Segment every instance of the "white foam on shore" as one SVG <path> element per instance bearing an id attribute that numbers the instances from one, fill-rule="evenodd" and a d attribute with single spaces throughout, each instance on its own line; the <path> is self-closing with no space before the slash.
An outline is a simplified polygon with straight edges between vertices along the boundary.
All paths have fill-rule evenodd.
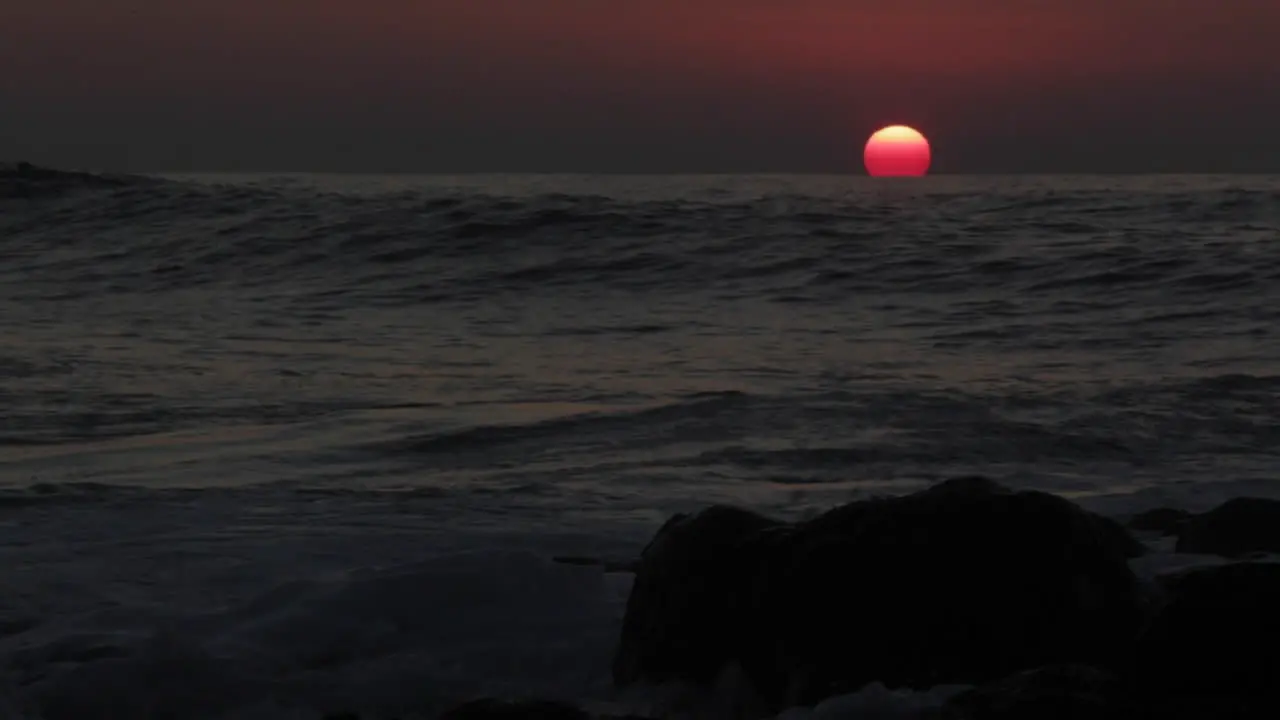
<path id="1" fill-rule="evenodd" d="M 508 529 L 493 521 L 449 522 L 449 508 L 426 498 L 390 498 L 361 502 L 345 497 L 291 498 L 203 494 L 188 496 L 166 494 L 10 508 L 0 521 L 0 561 L 6 568 L 6 590 L 0 593 L 0 711 L 44 720 L 175 717 L 320 717 L 323 713 L 354 709 L 369 715 L 428 716 L 453 703 L 481 694 L 524 694 L 571 699 L 601 697 L 610 692 L 609 665 L 631 576 L 552 562 L 555 554 L 634 555 L 642 531 L 607 533 L 598 528 Z"/>
<path id="2" fill-rule="evenodd" d="M 74 631 L 92 618 L 53 619 L 37 630 L 4 640 L 0 650 L 23 689 L 28 708 L 44 707 L 48 720 L 217 716 L 270 703 L 278 710 L 318 713 L 348 709 L 367 712 L 429 714 L 477 694 L 533 694 L 574 699 L 608 692 L 608 668 L 626 590 L 626 576 L 556 564 L 534 553 L 496 550 L 441 556 L 406 566 L 352 572 L 314 580 L 284 582 L 251 602 L 220 612 L 184 617 L 139 617 L 133 626 L 113 623 L 110 612 L 96 632 Z"/>

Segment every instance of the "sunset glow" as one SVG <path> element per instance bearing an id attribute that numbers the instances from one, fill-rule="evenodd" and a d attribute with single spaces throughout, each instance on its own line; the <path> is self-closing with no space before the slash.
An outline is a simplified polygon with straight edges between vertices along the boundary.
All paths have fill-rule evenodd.
<path id="1" fill-rule="evenodd" d="M 1280 33 L 1280 0 L 1122 0 L 1083 2 L 1076 0 L 789 0 L 642 0 L 628 3 L 578 0 L 384 0 L 376 3 L 335 0 L 163 0 L 0 2 L 1 162 L 20 158 L 49 166 L 183 172 L 309 169 L 340 172 L 835 173 L 859 173 L 857 146 L 884 125 L 907 124 L 924 131 L 939 153 L 927 173 L 1273 172 L 1280 162 L 1280 87 L 1275 39 Z"/>
<path id="2" fill-rule="evenodd" d="M 911 176 L 923 176 L 928 172 L 931 162 L 931 150 L 927 139 L 915 129 L 901 125 L 894 125 L 882 129 L 873 134 L 867 142 L 864 151 L 864 163 L 869 174 L 874 177 Z"/>

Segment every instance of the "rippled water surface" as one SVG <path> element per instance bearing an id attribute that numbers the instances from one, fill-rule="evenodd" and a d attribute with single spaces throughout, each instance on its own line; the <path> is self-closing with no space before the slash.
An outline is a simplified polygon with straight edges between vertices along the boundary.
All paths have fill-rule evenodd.
<path id="1" fill-rule="evenodd" d="M 213 177 L 74 182 L 2 201 L 0 245 L 4 483 L 85 481 L 162 487 L 278 483 L 347 488 L 430 487 L 451 492 L 522 493 L 559 508 L 647 508 L 674 499 L 796 500 L 796 492 L 919 484 L 955 472 L 980 471 L 1080 491 L 1267 478 L 1277 465 L 1277 302 L 1280 290 L 1280 184 L 1268 177 L 948 178 L 883 183 L 838 177 L 469 177 L 451 178 Z"/>

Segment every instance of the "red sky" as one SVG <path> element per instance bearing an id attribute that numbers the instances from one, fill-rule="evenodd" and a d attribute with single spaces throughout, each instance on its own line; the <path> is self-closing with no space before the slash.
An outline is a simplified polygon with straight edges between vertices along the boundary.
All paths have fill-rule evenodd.
<path id="1" fill-rule="evenodd" d="M 917 125 L 935 141 L 935 169 L 959 172 L 1004 171 L 1280 170 L 1280 49 L 1280 3 L 1273 0 L 435 0 L 42 0 L 0 7 L 0 157 L 119 169 L 335 170 L 836 171 L 855 169 L 862 139 L 879 125 L 900 122 Z"/>

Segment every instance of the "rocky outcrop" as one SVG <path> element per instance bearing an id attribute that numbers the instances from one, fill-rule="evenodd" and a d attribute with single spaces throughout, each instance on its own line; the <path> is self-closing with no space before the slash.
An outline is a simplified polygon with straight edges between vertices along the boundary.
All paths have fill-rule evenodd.
<path id="1" fill-rule="evenodd" d="M 643 552 L 628 602 L 620 643 L 612 668 L 616 682 L 686 680 L 705 685 L 713 682 L 723 668 L 741 655 L 741 637 L 757 619 L 753 600 L 763 557 L 772 538 L 783 539 L 788 529 L 780 523 L 749 511 L 717 505 L 692 516 L 677 515 L 666 522 Z"/>
<path id="2" fill-rule="evenodd" d="M 1207 512 L 1190 517 L 1178 527 L 1177 552 L 1214 554 L 1230 557 L 1239 557 L 1252 553 L 1280 553 L 1280 500 L 1242 497 L 1230 500 Z"/>
<path id="3" fill-rule="evenodd" d="M 1280 686 L 1280 564 L 1250 562 L 1197 569 L 1180 574 L 1167 581 L 1168 600 L 1138 639 L 1130 676 L 1135 692 L 1150 697 L 1246 698 L 1260 701 Z"/>
<path id="4" fill-rule="evenodd" d="M 1057 496 L 1035 491 L 1014 492 L 981 477 L 954 479 L 910 496 L 854 502 L 802 523 L 784 524 L 740 509 L 717 507 L 669 521 L 657 534 L 640 559 L 613 668 L 617 684 L 676 679 L 707 684 L 725 664 L 737 663 L 772 708 L 807 704 L 878 681 L 890 687 L 923 688 L 941 684 L 990 682 L 1029 668 L 1068 662 L 1113 666 L 1125 654 L 1144 613 L 1145 598 L 1126 561 L 1143 549 L 1121 526 Z"/>
<path id="5" fill-rule="evenodd" d="M 1166 507 L 1155 508 L 1134 515 L 1127 523 L 1130 529 L 1176 537 L 1176 551 L 1182 553 L 1214 554 L 1226 557 L 1238 558 L 1257 553 L 1280 553 L 1280 500 L 1251 497 L 1241 497 L 1229 500 L 1204 513 L 1194 513 L 1179 509 Z"/>
<path id="6" fill-rule="evenodd" d="M 1199 720 L 1206 718 L 1261 720 L 1280 716 L 1280 642 L 1280 563 L 1249 562 L 1194 569 L 1161 578 L 1164 589 L 1163 601 L 1137 638 L 1130 658 L 1114 670 L 1073 666 L 1028 670 L 953 697 L 938 716 L 942 720 L 1019 720 L 1026 718 L 1053 720 Z"/>

